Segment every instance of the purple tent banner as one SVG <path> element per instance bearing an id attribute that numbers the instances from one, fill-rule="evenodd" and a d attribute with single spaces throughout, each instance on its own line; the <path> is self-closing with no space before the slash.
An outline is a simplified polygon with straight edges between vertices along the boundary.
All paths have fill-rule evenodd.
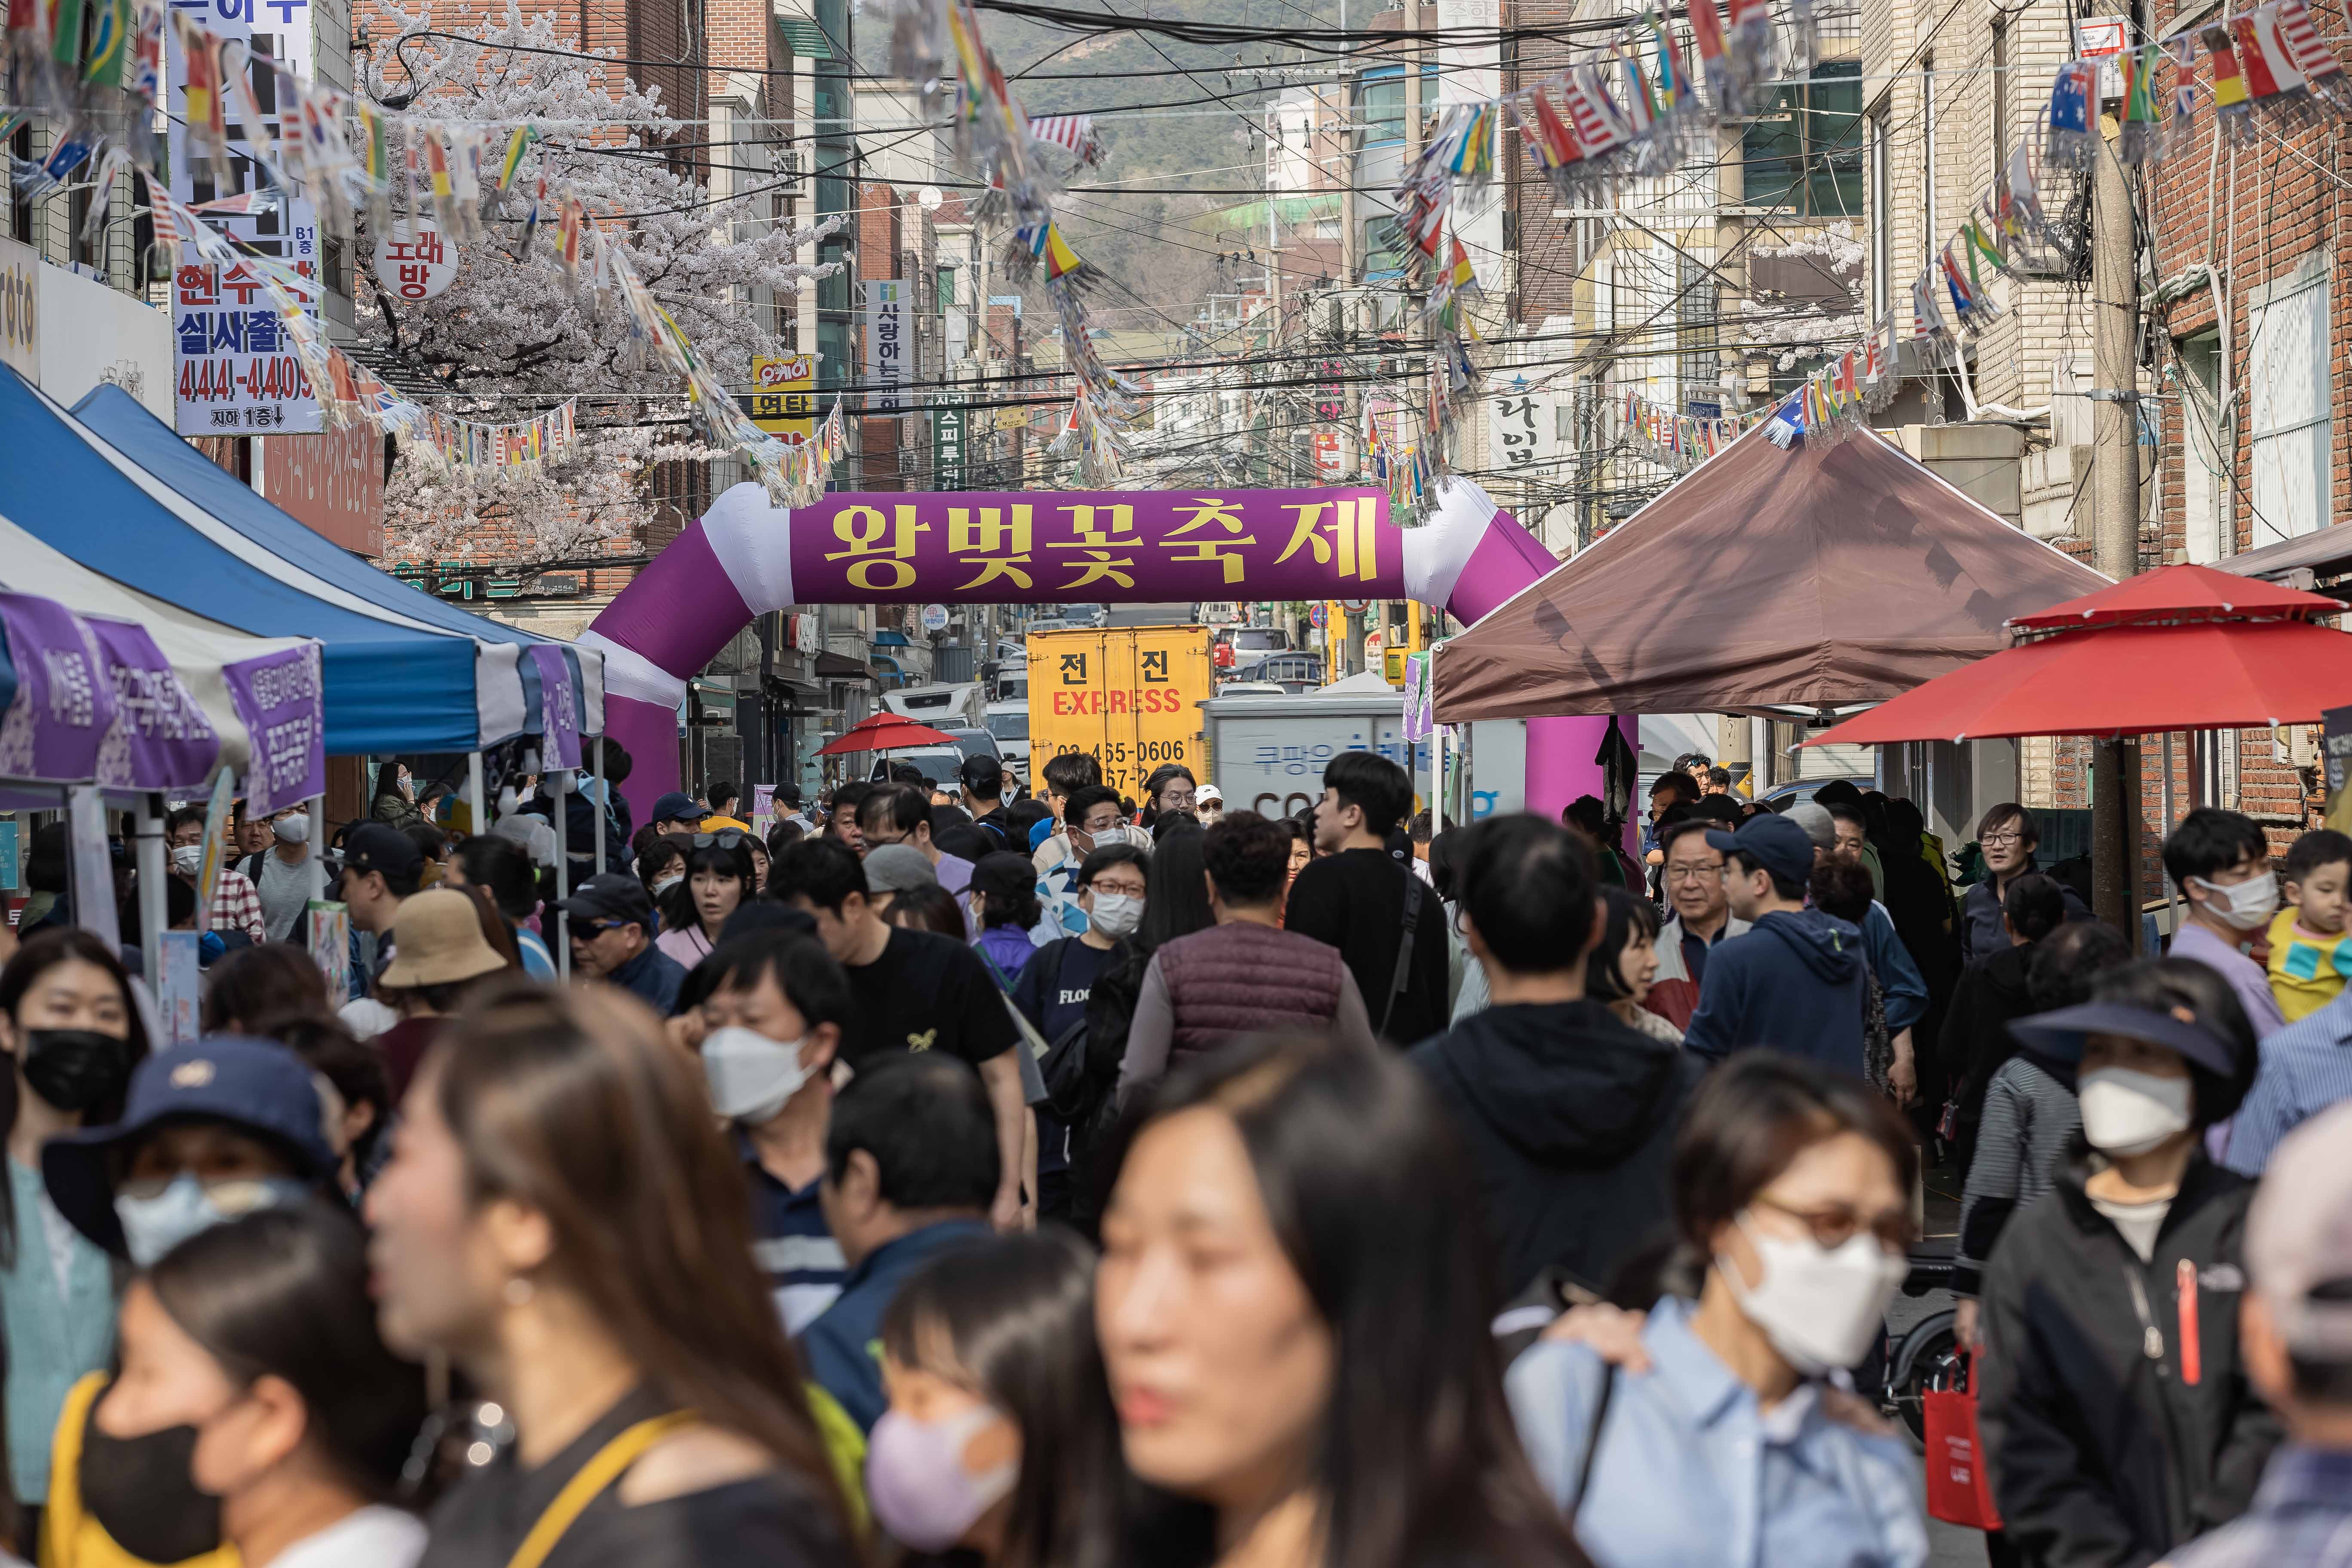
<path id="1" fill-rule="evenodd" d="M 132 623 L 93 617 L 84 621 L 101 650 L 114 700 L 113 715 L 99 753 L 95 778 L 101 786 L 153 790 L 200 787 L 212 773 L 219 752 L 218 738 L 211 723 L 144 627 Z"/>
<path id="2" fill-rule="evenodd" d="M 224 667 L 224 672 L 235 709 L 249 731 L 250 753 L 246 784 L 247 816 L 266 816 L 325 792 L 320 645 L 313 643 Z"/>
<path id="3" fill-rule="evenodd" d="M 88 781 L 96 776 L 100 748 L 114 717 L 114 699 L 100 651 L 83 623 L 62 605 L 36 595 L 0 593 L 0 631 L 4 631 L 18 683 L 15 697 L 0 721 L 0 778 L 61 782 Z"/>
<path id="4" fill-rule="evenodd" d="M 538 644 L 528 648 L 540 674 L 543 723 L 541 766 L 552 769 L 576 769 L 582 765 L 582 750 L 575 688 L 562 647 Z"/>
<path id="5" fill-rule="evenodd" d="M 836 494 L 792 511 L 791 580 L 795 602 L 821 604 L 915 600 L 951 603 L 1034 603 L 1360 598 L 1406 597 L 1402 531 L 1388 520 L 1386 494 L 1372 489 L 1298 489 L 1009 493 Z"/>

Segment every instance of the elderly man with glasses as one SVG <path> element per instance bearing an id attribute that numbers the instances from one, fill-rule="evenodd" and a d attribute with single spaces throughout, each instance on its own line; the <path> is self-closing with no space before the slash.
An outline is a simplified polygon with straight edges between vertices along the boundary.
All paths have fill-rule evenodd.
<path id="1" fill-rule="evenodd" d="M 1689 816 L 1666 824 L 1661 828 L 1662 889 L 1672 910 L 1656 940 L 1658 968 L 1644 1005 L 1680 1028 L 1686 1027 L 1696 1005 L 1708 952 L 1724 939 L 1746 933 L 1750 924 L 1731 915 L 1725 886 L 1726 855 L 1707 843 L 1706 829 L 1724 826 L 1711 817 Z"/>

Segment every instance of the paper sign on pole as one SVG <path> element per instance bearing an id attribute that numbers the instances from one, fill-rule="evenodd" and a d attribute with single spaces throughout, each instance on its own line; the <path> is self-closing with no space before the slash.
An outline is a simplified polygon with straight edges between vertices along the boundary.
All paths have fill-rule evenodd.
<path id="1" fill-rule="evenodd" d="M 158 1006 L 167 1041 L 175 1046 L 193 1042 L 199 1037 L 201 992 L 200 931 L 173 930 L 162 932 Z"/>
<path id="2" fill-rule="evenodd" d="M 327 980 L 330 1000 L 348 997 L 350 976 L 350 920 L 347 903 L 316 899 L 308 901 L 305 915 L 308 948 Z"/>

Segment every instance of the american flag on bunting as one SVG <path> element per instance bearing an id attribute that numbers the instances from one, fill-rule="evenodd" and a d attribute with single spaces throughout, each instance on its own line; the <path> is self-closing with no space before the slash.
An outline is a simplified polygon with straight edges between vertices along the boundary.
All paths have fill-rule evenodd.
<path id="1" fill-rule="evenodd" d="M 1046 117 L 1030 120 L 1027 127 L 1034 141 L 1058 147 L 1068 153 L 1080 165 L 1097 165 L 1104 155 L 1105 149 L 1090 115 L 1077 114 Z"/>

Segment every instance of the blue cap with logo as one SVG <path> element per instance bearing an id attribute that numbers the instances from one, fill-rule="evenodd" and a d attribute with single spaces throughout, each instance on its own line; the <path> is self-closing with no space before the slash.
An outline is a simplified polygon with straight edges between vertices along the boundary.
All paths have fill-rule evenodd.
<path id="1" fill-rule="evenodd" d="M 42 1149 L 42 1170 L 51 1201 L 74 1226 L 108 1251 L 120 1256 L 126 1248 L 114 1205 L 118 1150 L 125 1156 L 147 1133 L 162 1125 L 194 1121 L 221 1123 L 266 1142 L 286 1157 L 298 1177 L 314 1182 L 333 1170 L 338 1161 L 327 1131 L 328 1105 L 314 1070 L 289 1048 L 273 1042 L 233 1036 L 214 1036 L 149 1057 L 133 1072 L 121 1121 L 51 1139 Z"/>
<path id="2" fill-rule="evenodd" d="M 1746 853 L 1779 879 L 1801 886 L 1809 880 L 1814 861 L 1814 842 L 1801 825 L 1781 815 L 1760 813 L 1731 834 L 1713 829 L 1706 833 L 1706 844 L 1727 856 L 1735 851 Z"/>

